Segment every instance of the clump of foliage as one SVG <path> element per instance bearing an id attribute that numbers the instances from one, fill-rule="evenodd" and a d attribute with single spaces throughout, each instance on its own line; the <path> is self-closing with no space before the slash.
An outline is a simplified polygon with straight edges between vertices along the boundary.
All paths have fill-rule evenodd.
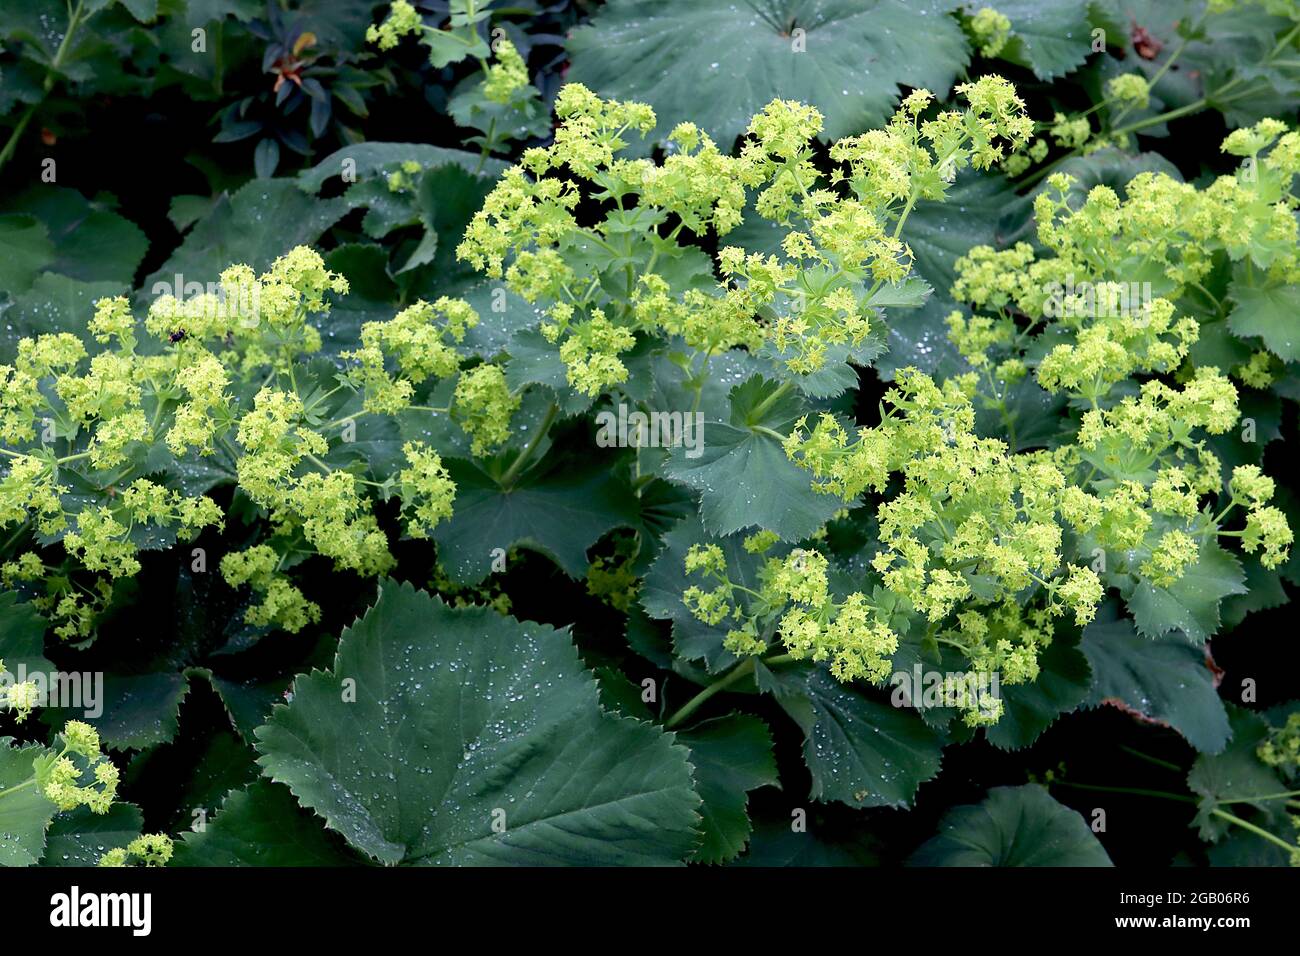
<path id="1" fill-rule="evenodd" d="M 1298 13 L 1293 3 L 1179 3 L 1176 15 L 1130 4 L 821 4 L 767 4 L 739 24 L 730 3 L 615 0 L 595 7 L 395 2 L 375 18 L 336 23 L 308 1 L 280 6 L 190 5 L 72 4 L 59 47 L 14 14 L 0 21 L 0 66 L 20 78 L 0 99 L 6 169 L 36 171 L 0 203 L 0 731 L 0 864 L 147 865 L 760 864 L 1080 865 L 1296 863 L 1300 716 L 1272 615 L 1293 588 L 1294 487 L 1273 448 L 1294 431 L 1300 267 L 1294 103 Z M 177 187 L 166 218 L 117 182 L 39 181 L 42 147 L 97 133 L 58 121 L 64 104 L 89 96 L 202 99 L 220 116 L 219 141 L 257 141 L 253 165 L 192 132 L 204 186 Z M 1102 792 L 1158 802 L 1141 848 L 1084 823 Z M 129 50 L 169 49 L 201 25 L 221 58 L 171 56 L 129 72 L 89 69 Z M 86 834 L 111 826 L 116 844 L 89 852 Z"/>

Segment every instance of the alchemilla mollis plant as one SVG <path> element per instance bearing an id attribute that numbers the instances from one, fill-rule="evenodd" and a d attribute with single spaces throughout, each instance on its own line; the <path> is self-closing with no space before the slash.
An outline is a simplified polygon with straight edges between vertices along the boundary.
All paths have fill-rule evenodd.
<path id="1" fill-rule="evenodd" d="M 195 5 L 73 4 L 57 44 L 16 12 L 0 16 L 0 582 L 0 863 L 15 866 L 885 864 L 957 865 L 1294 864 L 1300 861 L 1300 715 L 1286 630 L 1297 497 L 1285 454 L 1300 397 L 1300 136 L 1295 123 L 1300 13 L 1292 3 L 1060 4 L 769 4 L 742 17 L 720 0 L 511 7 L 483 0 L 424 6 L 399 0 L 353 30 L 295 3 L 265 18 Z M 84 116 L 91 97 L 124 110 L 207 102 L 222 132 L 176 120 L 199 158 L 143 187 L 138 172 L 84 161 L 104 133 Z M 1105 827 L 1118 802 L 1141 818 L 1142 845 Z"/>

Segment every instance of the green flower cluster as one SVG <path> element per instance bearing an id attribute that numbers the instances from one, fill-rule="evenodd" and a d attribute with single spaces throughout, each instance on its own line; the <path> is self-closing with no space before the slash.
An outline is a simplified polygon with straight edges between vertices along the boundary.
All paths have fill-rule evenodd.
<path id="1" fill-rule="evenodd" d="M 1108 588 L 1129 599 L 1143 588 L 1166 590 L 1234 538 L 1267 569 L 1286 561 L 1294 536 L 1282 511 L 1270 503 L 1275 485 L 1256 464 L 1237 464 L 1228 476 L 1210 441 L 1239 423 L 1238 389 L 1217 366 L 1195 361 L 1203 326 L 1189 297 L 1223 260 L 1247 259 L 1263 284 L 1297 279 L 1296 226 L 1290 200 L 1280 194 L 1296 171 L 1293 143 L 1269 122 L 1228 137 L 1227 150 L 1252 157 L 1275 142 L 1257 178 L 1224 177 L 1203 190 L 1152 173 L 1137 176 L 1123 201 L 1109 187 L 1095 187 L 1077 209 L 1071 205 L 1070 180 L 1054 176 L 1035 206 L 1044 255 L 1025 242 L 1000 252 L 982 246 L 958 260 L 953 296 L 974 310 L 948 316 L 949 335 L 971 370 L 939 382 L 913 369 L 900 370 L 876 425 L 852 431 L 830 412 L 798 423 L 784 443 L 790 459 L 809 471 L 816 489 L 853 501 L 873 499 L 880 546 L 870 564 L 886 590 L 927 622 L 927 637 L 963 653 L 973 670 L 999 670 L 1008 683 L 1036 678 L 1038 654 L 1066 614 L 1074 626 L 1088 624 Z M 1037 451 L 1019 447 L 1012 397 L 1028 388 L 1067 399 L 1059 434 Z M 1161 297 L 1130 296 L 1126 276 L 1155 274 Z M 718 589 L 695 602 L 715 616 L 729 595 Z M 986 412 L 1001 422 L 1008 439 L 987 437 Z M 1237 510 L 1244 511 L 1244 527 L 1232 528 Z"/>
<path id="2" fill-rule="evenodd" d="M 1257 746 L 1257 754 L 1261 761 L 1267 765 L 1279 769 L 1286 778 L 1294 777 L 1300 770 L 1300 712 L 1294 712 L 1288 715 L 1285 723 L 1282 727 L 1270 729 L 1270 734 Z"/>
<path id="3" fill-rule="evenodd" d="M 410 306 L 390 321 L 365 323 L 348 369 L 308 372 L 323 339 L 316 323 L 328 313 L 330 297 L 347 292 L 347 282 L 310 249 L 297 246 L 259 275 L 241 264 L 226 269 L 216 289 L 182 300 L 167 294 L 155 300 L 142 323 L 136 321 L 126 298 L 101 299 L 88 325 L 88 340 L 61 331 L 19 340 L 13 366 L 0 366 L 0 525 L 19 545 L 0 569 L 4 585 L 26 590 L 64 638 L 90 638 L 98 615 L 112 598 L 114 582 L 140 572 L 140 549 L 193 540 L 207 529 L 223 530 L 228 519 L 213 492 L 222 479 L 198 483 L 186 477 L 197 472 L 229 475 L 267 533 L 266 541 L 221 557 L 221 571 L 231 586 L 248 586 L 258 597 L 245 616 L 250 624 L 296 631 L 319 619 L 320 609 L 287 578 L 287 569 L 314 554 L 333 560 L 335 568 L 374 577 L 393 567 L 388 540 L 373 511 L 372 497 L 402 496 L 410 533 L 423 537 L 450 514 L 455 488 L 437 456 L 415 443 L 407 444 L 408 470 L 369 478 L 339 456 L 358 420 L 406 411 L 427 381 L 458 376 L 461 357 L 455 347 L 479 318 L 465 302 L 446 298 Z M 479 454 L 506 440 L 511 412 L 518 406 L 496 365 L 479 365 L 467 373 L 456 389 L 457 412 Z M 24 715 L 29 707 L 22 690 L 10 690 L 7 703 Z M 350 402 L 358 410 L 329 422 L 324 412 Z M 63 560 L 48 550 L 61 542 Z"/>
<path id="4" fill-rule="evenodd" d="M 10 710 L 14 712 L 15 720 L 21 724 L 39 703 L 40 693 L 38 685 L 33 681 L 11 681 L 5 684 L 0 684 L 0 709 Z M 0 659 L 0 676 L 6 673 L 4 661 Z"/>
<path id="5" fill-rule="evenodd" d="M 125 867 L 136 864 L 147 867 L 157 867 L 166 866 L 174 853 L 174 843 L 171 838 L 163 834 L 143 834 L 130 842 L 126 846 L 109 850 L 100 857 L 97 865 L 101 867 Z"/>
<path id="6" fill-rule="evenodd" d="M 545 136 L 549 129 L 549 117 L 544 109 L 538 89 L 531 85 L 527 64 L 513 42 L 494 31 L 491 46 L 483 41 L 478 24 L 490 18 L 490 0 L 460 0 L 452 5 L 450 19 L 445 29 L 425 25 L 421 13 L 405 0 L 392 3 L 387 18 L 367 30 L 366 40 L 384 51 L 395 49 L 406 35 L 415 35 L 428 50 L 430 63 L 438 69 L 472 58 L 480 68 L 455 87 L 446 109 L 460 126 L 480 131 L 466 138 L 465 143 L 479 147 L 483 156 L 508 150 L 514 142 Z"/>
<path id="7" fill-rule="evenodd" d="M 1007 16 L 990 7 L 982 7 L 973 14 L 967 22 L 967 27 L 975 41 L 980 44 L 980 55 L 987 58 L 997 57 L 1002 51 L 1011 36 L 1012 24 Z"/>
<path id="8" fill-rule="evenodd" d="M 558 347 L 571 387 L 591 398 L 626 381 L 628 372 L 621 356 L 633 348 L 639 335 L 681 336 L 702 366 L 711 355 L 731 348 L 770 349 L 796 377 L 814 373 L 825 365 L 829 351 L 858 349 L 871 331 L 872 298 L 884 284 L 901 282 L 909 273 L 911 253 L 898 234 L 917 200 L 941 199 L 957 171 L 967 166 L 987 168 L 1028 141 L 1032 127 L 1011 85 L 995 76 L 958 87 L 970 108 L 921 119 L 933 97 L 923 90 L 909 95 L 888 127 L 832 144 L 833 174 L 823 178 L 813 163 L 815 139 L 823 127 L 820 112 L 803 104 L 776 100 L 754 117 L 738 156 L 726 155 L 693 123 L 680 124 L 668 134 L 669 152 L 663 160 L 624 157 L 628 133 L 653 129 L 654 111 L 642 104 L 602 100 L 580 84 L 565 86 L 556 99 L 559 126 L 552 146 L 526 150 L 520 163 L 503 176 L 469 226 L 457 255 L 544 310 L 544 336 Z M 782 228 L 781 255 L 759 255 L 723 245 L 716 258 L 720 282 L 709 281 L 687 264 L 699 255 L 687 241 L 726 235 L 739 225 L 751 200 L 756 214 Z"/>
<path id="9" fill-rule="evenodd" d="M 61 748 L 38 757 L 34 764 L 34 776 L 40 791 L 62 811 L 70 811 L 84 805 L 95 814 L 106 814 L 115 800 L 120 775 L 117 767 L 101 753 L 99 733 L 87 723 L 69 720 L 59 737 Z"/>
<path id="10" fill-rule="evenodd" d="M 890 661 L 899 641 L 870 598 L 857 591 L 839 600 L 833 595 L 828 579 L 829 561 L 817 550 L 795 549 L 782 556 L 768 557 L 760 569 L 758 590 L 749 589 L 731 580 L 723 549 L 711 544 L 692 546 L 683 562 L 687 574 L 700 577 L 712 587 L 689 586 L 682 599 L 693 615 L 708 625 L 733 624 L 724 641 L 725 648 L 737 656 L 766 654 L 771 637 L 778 636 L 791 658 L 829 662 L 832 672 L 842 680 L 865 679 L 881 683 L 890 673 Z M 759 555 L 771 549 L 776 540 L 761 531 L 745 540 L 745 549 Z"/>
<path id="11" fill-rule="evenodd" d="M 1232 539 L 1269 569 L 1286 561 L 1293 536 L 1283 512 L 1271 503 L 1274 483 L 1254 464 L 1238 464 L 1227 474 L 1211 443 L 1240 423 L 1238 389 L 1218 366 L 1197 360 L 1203 324 L 1192 299 L 1224 261 L 1248 263 L 1259 286 L 1297 280 L 1296 228 L 1288 186 L 1297 170 L 1295 135 L 1267 122 L 1229 137 L 1225 150 L 1260 159 L 1257 174 L 1224 177 L 1202 190 L 1150 172 L 1133 179 L 1123 200 L 1109 187 L 1095 187 L 1077 206 L 1068 177 L 1053 176 L 1034 204 L 1042 253 L 1026 242 L 1001 251 L 979 246 L 959 259 L 952 297 L 972 307 L 947 317 L 948 332 L 970 370 L 939 381 L 914 369 L 899 370 L 875 425 L 853 428 L 831 412 L 800 418 L 782 442 L 790 459 L 809 472 L 815 490 L 871 506 L 877 540 L 864 587 L 836 592 L 826 555 L 799 548 L 763 564 L 756 591 L 738 585 L 720 546 L 698 545 L 686 556 L 686 608 L 707 625 L 730 628 L 724 646 L 735 655 L 764 655 L 778 637 L 791 657 L 828 661 L 836 677 L 883 682 L 899 644 L 907 635 L 961 656 L 969 673 L 997 671 L 1005 685 L 1036 680 L 1042 652 L 1061 629 L 1087 626 L 1109 589 L 1129 600 L 1143 588 L 1166 591 Z M 870 206 L 942 197 L 944 177 L 931 181 L 901 159 L 921 141 L 946 142 L 931 124 L 920 123 L 909 141 L 897 116 L 888 130 L 831 145 L 830 160 L 845 164 L 856 201 Z M 785 103 L 756 120 L 769 156 L 797 157 L 804 167 L 769 175 L 758 203 L 784 217 L 801 207 L 790 181 L 813 175 L 797 107 Z M 770 307 L 777 292 L 800 278 L 789 262 L 723 249 L 718 268 Z M 1027 389 L 1065 401 L 1058 435 L 1037 447 L 1020 444 L 1014 397 Z M 872 249 L 872 235 L 855 233 L 852 267 L 879 276 L 899 250 Z M 990 87 L 974 115 L 996 117 L 1001 101 L 1008 117 L 999 134 L 1023 145 L 1017 110 Z M 764 343 L 807 341 L 811 327 L 777 315 L 763 330 Z M 963 708 L 969 724 L 994 722 L 1000 708 L 972 695 Z M 814 229 L 787 235 L 785 252 L 825 248 Z M 832 296 L 843 336 L 855 334 L 852 294 L 837 302 Z M 672 314 L 660 283 L 654 315 Z M 981 157 L 975 136 L 971 164 L 990 165 L 998 156 Z M 924 99 L 908 99 L 899 116 L 924 109 Z M 1135 85 L 1120 83 L 1113 93 L 1137 99 Z M 991 437 L 989 421 L 1000 422 L 1004 437 Z M 1131 276 L 1155 278 L 1135 291 Z M 1266 373 L 1256 361 L 1248 374 Z"/>

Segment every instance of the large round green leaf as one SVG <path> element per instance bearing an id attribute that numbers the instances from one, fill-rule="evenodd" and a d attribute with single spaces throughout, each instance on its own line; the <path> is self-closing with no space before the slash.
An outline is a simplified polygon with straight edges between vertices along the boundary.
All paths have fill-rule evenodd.
<path id="1" fill-rule="evenodd" d="M 1228 318 L 1228 324 L 1234 333 L 1242 337 L 1260 337 L 1269 350 L 1285 361 L 1292 362 L 1300 358 L 1300 334 L 1297 334 L 1296 317 L 1300 312 L 1300 287 L 1276 283 L 1255 287 L 1240 281 L 1234 281 L 1230 291 L 1236 304 Z"/>
<path id="2" fill-rule="evenodd" d="M 921 866 L 984 866 L 1017 867 L 1041 866 L 1104 867 L 1112 864 L 1105 850 L 1079 814 L 1057 802 L 1042 786 L 1032 784 L 1016 787 L 1002 787 L 991 789 L 982 804 L 952 808 L 942 819 L 938 834 L 918 849 L 909 862 Z"/>
<path id="3" fill-rule="evenodd" d="M 0 215 L 0 292 L 7 292 L 12 296 L 29 288 L 36 275 L 52 261 L 54 249 L 43 224 L 30 215 Z"/>
<path id="4" fill-rule="evenodd" d="M 375 606 L 342 636 L 333 670 L 299 677 L 291 704 L 277 708 L 257 734 L 265 774 L 282 783 L 360 851 L 387 864 L 452 865 L 501 864 L 670 864 L 681 860 L 693 850 L 699 818 L 686 750 L 653 725 L 605 714 L 599 707 L 595 682 L 584 669 L 567 634 L 543 625 L 515 621 L 482 607 L 453 609 L 407 585 L 384 583 Z"/>
<path id="5" fill-rule="evenodd" d="M 57 811 L 55 804 L 48 800 L 34 779 L 34 762 L 49 752 L 37 744 L 14 746 L 11 738 L 0 738 L 0 866 L 31 866 L 40 859 L 45 850 L 46 830 Z"/>
<path id="6" fill-rule="evenodd" d="M 1089 5 L 1078 0 L 1000 0 L 995 8 L 1010 19 L 1012 26 L 1011 39 L 1000 56 L 1004 59 L 1030 68 L 1039 79 L 1048 79 L 1071 72 L 1085 62 L 1091 49 Z"/>
<path id="7" fill-rule="evenodd" d="M 47 674 L 54 670 L 54 666 L 44 657 L 44 640 L 46 621 L 37 611 L 32 603 L 20 599 L 16 591 L 0 592 L 0 659 L 4 664 L 3 674 L 6 670 L 16 682 L 26 679 L 23 675 L 36 673 Z"/>
<path id="8" fill-rule="evenodd" d="M 1093 684 L 1089 704 L 1112 703 L 1148 721 L 1168 724 L 1184 736 L 1199 751 L 1212 754 L 1222 751 L 1229 737 L 1228 718 L 1207 664 L 1204 649 L 1177 634 L 1151 638 L 1138 635 L 1131 620 L 1118 616 L 1114 604 L 1105 605 L 1098 619 L 1085 629 L 1081 647 L 1093 670 Z"/>
<path id="9" fill-rule="evenodd" d="M 727 535 L 752 527 L 775 531 L 784 541 L 797 541 L 815 533 L 843 504 L 837 498 L 814 491 L 809 473 L 791 462 L 777 436 L 788 434 L 797 419 L 807 413 L 807 407 L 794 391 L 777 397 L 778 383 L 755 375 L 732 389 L 730 422 L 704 421 L 701 441 L 694 447 L 675 446 L 665 472 L 668 478 L 701 492 L 700 513 L 706 531 L 714 535 Z"/>
<path id="10" fill-rule="evenodd" d="M 142 833 L 143 817 L 139 808 L 129 803 L 115 803 L 106 814 L 96 814 L 83 805 L 72 812 L 57 815 L 48 830 L 45 853 L 41 862 L 44 867 L 63 867 L 96 866 L 103 855 L 111 849 L 125 846 Z"/>
<path id="11" fill-rule="evenodd" d="M 1166 588 L 1157 587 L 1146 581 L 1140 582 L 1126 600 L 1140 633 L 1148 637 L 1159 637 L 1175 629 L 1183 632 L 1190 641 L 1201 642 L 1218 632 L 1220 624 L 1219 605 L 1224 598 L 1245 592 L 1244 573 L 1238 560 L 1213 542 L 1202 544 L 1198 562 L 1187 569 L 1182 577 Z"/>
<path id="12" fill-rule="evenodd" d="M 215 817 L 198 830 L 187 831 L 177 846 L 174 866 L 341 866 L 356 863 L 345 847 L 295 805 L 292 795 L 284 788 L 260 779 L 243 789 L 230 792 Z"/>
<path id="13" fill-rule="evenodd" d="M 433 536 L 439 547 L 439 558 L 451 578 L 458 583 L 476 584 L 491 574 L 495 549 L 527 548 L 549 556 L 571 577 L 580 577 L 587 567 L 586 550 L 613 528 L 634 526 L 637 516 L 636 499 L 610 469 L 613 460 L 576 461 L 558 456 L 523 474 L 508 491 L 475 463 L 450 457 L 446 464 L 457 488 L 453 518 L 435 528 Z"/>
<path id="14" fill-rule="evenodd" d="M 699 792 L 703 800 L 701 829 L 705 840 L 692 858 L 695 862 L 718 863 L 733 859 L 744 850 L 752 831 L 747 809 L 749 791 L 767 785 L 780 786 L 770 733 L 762 719 L 744 714 L 735 713 L 707 721 L 679 735 L 691 752 L 690 761 L 695 768 Z"/>
<path id="15" fill-rule="evenodd" d="M 877 701 L 834 679 L 824 667 L 802 664 L 771 669 L 760 665 L 757 671 L 759 689 L 771 693 L 805 733 L 803 754 L 812 779 L 811 797 L 816 800 L 834 800 L 856 807 L 909 807 L 920 784 L 938 774 L 942 756 L 941 738 L 912 711 Z"/>
<path id="16" fill-rule="evenodd" d="M 956 21 L 946 14 L 960 4 L 938 0 L 804 0 L 612 0 L 597 12 L 589 25 L 576 29 L 567 44 L 573 61 L 568 78 L 587 85 L 603 96 L 647 102 L 657 110 L 660 137 L 681 121 L 693 121 L 726 148 L 745 130 L 752 116 L 773 99 L 799 100 L 817 106 L 826 117 L 825 134 L 834 139 L 879 125 L 893 112 L 900 86 L 925 87 L 942 97 L 969 59 L 965 39 Z"/>
<path id="17" fill-rule="evenodd" d="M 51 259 L 41 267 L 83 282 L 111 282 L 129 285 L 149 246 L 148 238 L 140 228 L 113 210 L 114 198 L 102 195 L 91 201 L 75 189 L 42 184 L 30 188 L 6 204 L 5 211 L 33 216 L 44 228 L 32 247 L 22 250 L 27 257 L 47 247 Z M 5 266 L 0 266 L 0 275 L 4 274 Z"/>
<path id="18" fill-rule="evenodd" d="M 368 142 L 348 145 L 328 155 L 313 167 L 300 173 L 297 178 L 301 187 L 308 192 L 317 193 L 327 181 L 336 176 L 348 175 L 347 182 L 357 182 L 371 176 L 394 170 L 403 163 L 414 161 L 426 168 L 444 164 L 454 164 L 471 171 L 478 169 L 489 175 L 497 175 L 505 169 L 507 164 L 495 158 L 481 159 L 478 154 L 419 143 Z"/>

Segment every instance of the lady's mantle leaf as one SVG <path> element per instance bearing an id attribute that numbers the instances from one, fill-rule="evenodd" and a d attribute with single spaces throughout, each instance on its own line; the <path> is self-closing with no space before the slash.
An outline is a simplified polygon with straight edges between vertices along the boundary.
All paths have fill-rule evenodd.
<path id="1" fill-rule="evenodd" d="M 57 811 L 55 804 L 48 800 L 33 779 L 35 761 L 48 753 L 43 747 L 36 745 L 13 746 L 12 738 L 0 738 L 0 866 L 29 866 L 35 864 L 45 852 L 46 830 Z"/>
<path id="2" fill-rule="evenodd" d="M 47 831 L 47 842 L 42 867 L 95 866 L 103 854 L 112 849 L 124 846 L 140 835 L 143 827 L 143 815 L 135 805 L 128 803 L 115 803 L 106 814 L 100 815 L 83 806 L 71 812 L 58 814 Z"/>
<path id="3" fill-rule="evenodd" d="M 261 779 L 243 789 L 230 792 L 215 817 L 208 821 L 203 830 L 186 832 L 177 846 L 174 866 L 341 866 L 357 863 L 338 840 L 323 829 L 318 821 L 307 816 L 295 803 L 289 790 Z"/>
<path id="4" fill-rule="evenodd" d="M 1011 867 L 1048 866 L 1103 867 L 1112 865 L 1107 853 L 1080 815 L 1059 803 L 1041 785 L 993 788 L 981 804 L 955 807 L 947 812 L 940 824 L 939 833 L 915 852 L 908 863 L 921 866 L 988 866 Z"/>
<path id="5" fill-rule="evenodd" d="M 29 188 L 7 205 L 5 211 L 33 216 L 46 228 L 54 259 L 48 263 L 48 270 L 84 282 L 108 282 L 131 284 L 137 268 L 148 250 L 149 242 L 143 230 L 111 209 L 112 198 L 89 200 L 75 189 L 46 185 Z M 44 245 L 38 240 L 37 249 Z"/>
<path id="6" fill-rule="evenodd" d="M 440 558 L 450 577 L 458 583 L 478 583 L 492 570 L 493 550 L 523 546 L 551 557 L 570 577 L 581 577 L 587 565 L 586 550 L 612 528 L 635 526 L 638 516 L 636 500 L 624 482 L 617 481 L 607 461 L 557 462 L 523 474 L 513 488 L 505 491 L 492 477 L 470 462 L 453 458 L 446 463 L 457 487 L 453 518 L 434 530 Z"/>
<path id="7" fill-rule="evenodd" d="M 1201 642 L 1217 632 L 1220 623 L 1219 602 L 1228 595 L 1245 593 L 1244 574 L 1238 560 L 1213 542 L 1207 542 L 1202 548 L 1198 562 L 1187 569 L 1183 576 L 1167 588 L 1158 588 L 1145 581 L 1139 583 L 1127 601 L 1139 631 L 1147 637 L 1158 637 L 1176 629 L 1182 631 L 1190 641 Z"/>
<path id="8" fill-rule="evenodd" d="M 54 670 L 54 666 L 44 657 L 44 636 L 47 623 L 31 603 L 20 599 L 16 591 L 0 592 L 0 661 L 4 661 L 4 669 L 16 680 L 21 680 L 20 669 L 27 674 L 40 673 L 47 674 Z"/>
<path id="9" fill-rule="evenodd" d="M 928 88 L 942 98 L 967 60 L 966 42 L 957 23 L 946 14 L 958 3 L 927 0 L 780 0 L 747 6 L 726 0 L 611 0 L 586 26 L 576 29 L 567 44 L 573 61 L 569 79 L 586 84 L 603 96 L 647 102 L 657 110 L 660 125 L 655 135 L 663 137 L 676 123 L 691 119 L 726 149 L 744 131 L 751 117 L 773 99 L 797 100 L 815 105 L 826 116 L 825 135 L 834 139 L 879 125 L 892 113 L 901 85 Z"/>
<path id="10" fill-rule="evenodd" d="M 836 800 L 854 807 L 889 806 L 909 806 L 919 785 L 937 775 L 941 760 L 941 738 L 913 712 L 873 700 L 838 682 L 825 669 L 807 664 L 770 670 L 760 665 L 756 673 L 760 689 L 775 695 L 779 703 L 805 731 L 804 757 L 812 777 L 811 798 L 819 800 Z"/>
<path id="11" fill-rule="evenodd" d="M 755 526 L 773 531 L 786 541 L 797 541 L 812 534 L 843 505 L 837 498 L 813 491 L 810 475 L 791 462 L 774 434 L 787 435 L 794 421 L 806 410 L 800 398 L 789 392 L 769 403 L 777 384 L 755 376 L 731 390 L 731 422 L 704 421 L 702 449 L 675 448 L 665 471 L 668 477 L 701 492 L 700 512 L 705 527 L 712 535 L 726 535 Z"/>
<path id="12" fill-rule="evenodd" d="M 815 813 L 806 830 L 795 830 L 790 820 L 761 821 L 756 824 L 747 852 L 732 865 L 742 867 L 849 867 L 880 866 L 882 862 L 878 845 L 865 829 L 847 830 L 842 826 L 821 827 Z"/>
<path id="13" fill-rule="evenodd" d="M 1035 681 L 1000 688 L 1005 710 L 1002 716 L 987 732 L 987 739 L 998 748 L 1013 750 L 1027 747 L 1062 714 L 1073 711 L 1087 696 L 1091 677 L 1089 663 L 1079 649 L 1077 634 L 1071 637 L 1061 633 L 1040 655 L 1040 674 Z"/>
<path id="14" fill-rule="evenodd" d="M 1201 753 L 1219 753 L 1229 738 L 1229 725 L 1225 709 L 1214 687 L 1213 676 L 1207 665 L 1203 649 L 1176 635 L 1148 638 L 1138 635 L 1130 620 L 1118 616 L 1115 606 L 1108 605 L 1084 632 L 1082 649 L 1093 669 L 1093 684 L 1089 704 L 1114 703 L 1146 720 L 1166 724 L 1176 729 Z"/>
<path id="15" fill-rule="evenodd" d="M 180 707 L 190 688 L 186 673 L 164 672 L 142 674 L 106 674 L 103 680 L 99 714 L 92 716 L 81 707 L 48 709 L 42 713 L 42 720 L 52 726 L 61 726 L 67 719 L 81 719 L 95 727 L 106 747 L 117 751 L 150 747 L 174 739 L 178 731 Z"/>
<path id="16" fill-rule="evenodd" d="M 1284 361 L 1290 362 L 1300 359 L 1300 329 L 1295 318 L 1300 312 L 1300 286 L 1277 284 L 1260 287 L 1252 287 L 1240 282 L 1234 282 L 1229 291 L 1236 304 L 1227 321 L 1233 332 L 1242 337 L 1259 336 L 1268 349 Z"/>
<path id="17" fill-rule="evenodd" d="M 707 721 L 678 736 L 690 749 L 699 793 L 703 801 L 701 811 L 704 842 L 692 858 L 693 862 L 720 863 L 734 858 L 745 849 L 752 830 L 747 811 L 748 791 L 765 785 L 780 786 L 771 737 L 765 723 L 755 716 L 734 714 Z"/>
<path id="18" fill-rule="evenodd" d="M 494 176 L 504 171 L 507 164 L 496 158 L 482 159 L 475 153 L 417 143 L 368 142 L 347 145 L 324 158 L 315 166 L 299 174 L 296 181 L 305 192 L 318 193 L 327 181 L 335 177 L 349 176 L 344 182 L 361 182 L 373 176 L 384 175 L 397 169 L 402 163 L 415 161 L 425 168 L 446 164 L 454 164 L 468 171 L 481 167 L 483 173 Z"/>
<path id="19" fill-rule="evenodd" d="M 374 608 L 342 635 L 333 671 L 298 677 L 291 705 L 278 707 L 257 734 L 264 773 L 283 784 L 359 850 L 387 864 L 450 865 L 501 864 L 671 864 L 692 851 L 699 819 L 686 751 L 655 726 L 601 712 L 594 680 L 583 668 L 567 635 L 542 625 L 513 621 L 485 608 L 451 609 L 406 584 L 384 583 Z"/>
<path id="20" fill-rule="evenodd" d="M 1000 0 L 995 7 L 1012 21 L 1012 35 L 1000 58 L 1031 68 L 1039 79 L 1047 80 L 1070 72 L 1085 63 L 1091 49 L 1089 5 L 1078 0 Z"/>
<path id="21" fill-rule="evenodd" d="M 45 226 L 30 215 L 6 215 L 0 215 L 0 291 L 9 293 L 11 297 L 28 289 L 37 274 L 53 260 L 54 246 L 50 241 Z"/>
<path id="22" fill-rule="evenodd" d="M 1266 799 L 1288 790 L 1275 771 L 1260 760 L 1255 751 L 1270 731 L 1267 722 L 1259 714 L 1234 706 L 1228 706 L 1228 717 L 1231 728 L 1231 742 L 1221 753 L 1199 755 L 1188 775 L 1188 788 L 1201 797 L 1195 822 L 1202 840 L 1216 842 L 1233 826 L 1213 812 L 1222 803 L 1232 802 L 1228 810 L 1238 816 L 1249 814 L 1248 807 L 1264 816 L 1260 823 L 1266 826 L 1285 817 L 1285 800 Z"/>
<path id="23" fill-rule="evenodd" d="M 36 276 L 31 288 L 17 295 L 5 313 L 0 329 L 0 364 L 12 363 L 17 351 L 17 343 L 24 337 L 60 332 L 82 332 L 89 316 L 93 315 L 95 301 L 101 298 L 115 296 L 128 291 L 124 284 L 116 282 L 86 282 L 56 273 L 45 272 Z"/>
<path id="24" fill-rule="evenodd" d="M 277 258 L 296 246 L 316 242 L 323 233 L 349 211 L 351 204 L 346 198 L 317 199 L 304 192 L 292 178 L 252 180 L 229 196 L 223 195 L 214 204 L 210 213 L 195 225 L 161 268 L 143 281 L 140 295 L 156 294 L 155 287 L 171 291 L 178 275 L 186 282 L 214 283 L 222 271 L 233 263 L 244 263 L 259 271 L 265 270 Z"/>

